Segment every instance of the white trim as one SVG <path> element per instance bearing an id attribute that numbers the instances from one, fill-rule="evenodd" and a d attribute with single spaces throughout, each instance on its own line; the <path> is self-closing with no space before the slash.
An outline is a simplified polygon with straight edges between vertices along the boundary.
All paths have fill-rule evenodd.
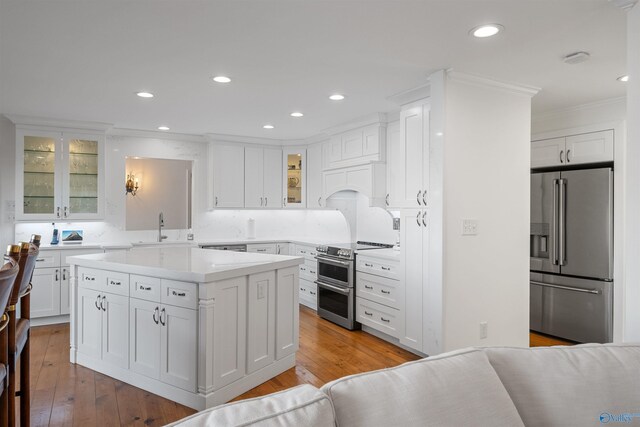
<path id="1" fill-rule="evenodd" d="M 387 119 L 386 113 L 373 113 L 347 122 L 343 122 L 342 124 L 325 129 L 319 133 L 320 135 L 324 134 L 329 136 L 345 132 L 362 127 L 374 124 L 379 124 L 384 127 L 386 127 Z"/>
<path id="2" fill-rule="evenodd" d="M 132 137 L 177 141 L 194 142 L 207 142 L 207 139 L 203 135 L 176 133 L 163 131 L 149 130 L 142 130 L 123 128 L 113 128 L 107 131 L 107 136 Z"/>
<path id="3" fill-rule="evenodd" d="M 448 77 L 450 81 L 464 83 L 479 86 L 501 89 L 512 93 L 519 94 L 531 97 L 535 96 L 541 89 L 533 86 L 500 81 L 480 76 L 455 71 L 450 69 L 446 71 Z"/>
<path id="4" fill-rule="evenodd" d="M 622 9 L 627 12 L 632 9 L 637 2 L 637 0 L 608 0 L 611 2 L 616 6 Z"/>
<path id="5" fill-rule="evenodd" d="M 284 140 L 266 138 L 246 136 L 235 135 L 231 135 L 212 133 L 207 133 L 203 136 L 210 142 L 222 142 L 245 143 L 253 144 L 270 145 L 282 145 Z"/>
<path id="6" fill-rule="evenodd" d="M 79 130 L 85 130 L 105 132 L 113 127 L 115 125 L 107 123 L 58 119 L 38 117 L 14 114 L 5 114 L 3 115 L 13 122 L 18 129 L 27 126 L 31 129 L 38 128 L 43 128 L 46 130 L 60 130 L 62 131 L 70 129 Z"/>
<path id="7" fill-rule="evenodd" d="M 406 90 L 400 92 L 390 96 L 386 99 L 401 106 L 432 96 L 431 95 L 431 83 L 429 82 L 422 85 Z"/>

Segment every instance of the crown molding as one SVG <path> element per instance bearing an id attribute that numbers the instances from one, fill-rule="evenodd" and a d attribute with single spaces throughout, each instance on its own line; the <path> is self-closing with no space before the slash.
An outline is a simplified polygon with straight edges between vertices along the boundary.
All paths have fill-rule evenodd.
<path id="1" fill-rule="evenodd" d="M 534 114 L 532 118 L 532 122 L 537 123 L 554 118 L 560 115 L 575 113 L 588 110 L 606 107 L 618 104 L 626 104 L 626 97 L 621 97 L 611 98 L 583 104 L 546 111 L 538 114 Z"/>
<path id="2" fill-rule="evenodd" d="M 207 133 L 203 136 L 210 142 L 222 142 L 245 143 L 249 144 L 272 145 L 283 145 L 284 140 L 266 138 L 246 136 L 234 135 L 211 133 Z"/>
<path id="3" fill-rule="evenodd" d="M 374 113 L 369 115 L 365 116 L 343 123 L 339 125 L 328 128 L 322 131 L 314 137 L 325 135 L 325 139 L 329 136 L 344 132 L 361 127 L 374 124 L 380 124 L 386 126 L 387 120 L 387 113 Z"/>
<path id="4" fill-rule="evenodd" d="M 520 84 L 505 82 L 484 77 L 455 71 L 450 69 L 446 73 L 450 81 L 463 83 L 478 86 L 494 88 L 517 94 L 533 97 L 540 91 L 541 88 Z"/>
<path id="5" fill-rule="evenodd" d="M 637 2 L 639 0 L 608 0 L 616 6 L 624 10 L 624 11 L 628 11 L 632 9 Z"/>
<path id="6" fill-rule="evenodd" d="M 207 140 L 204 136 L 195 134 L 186 134 L 162 131 L 146 130 L 142 130 L 123 128 L 113 128 L 107 131 L 107 136 L 128 137 L 134 137 L 166 140 L 192 142 L 198 142 L 205 143 Z"/>
<path id="7" fill-rule="evenodd" d="M 113 124 L 98 122 L 94 122 L 70 120 L 57 119 L 15 114 L 3 114 L 18 127 L 26 126 L 42 128 L 57 129 L 65 130 L 63 129 L 85 130 L 105 132 L 113 127 Z"/>
<path id="8" fill-rule="evenodd" d="M 410 103 L 426 98 L 430 97 L 431 93 L 431 82 L 403 91 L 387 97 L 387 101 L 388 100 L 395 103 L 400 106 L 403 106 Z"/>

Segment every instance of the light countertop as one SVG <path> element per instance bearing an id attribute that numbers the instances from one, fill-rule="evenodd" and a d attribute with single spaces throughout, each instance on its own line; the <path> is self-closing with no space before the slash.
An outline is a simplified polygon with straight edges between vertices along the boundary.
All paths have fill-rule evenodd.
<path id="1" fill-rule="evenodd" d="M 73 256 L 67 258 L 68 264 L 92 268 L 129 273 L 189 282 L 204 283 L 295 266 L 304 263 L 303 257 L 209 250 L 191 247 L 155 247 L 151 248 L 135 248 L 129 251 Z"/>
<path id="2" fill-rule="evenodd" d="M 357 252 L 358 256 L 388 260 L 400 262 L 401 256 L 401 251 L 390 248 L 384 248 L 386 249 L 363 250 Z"/>

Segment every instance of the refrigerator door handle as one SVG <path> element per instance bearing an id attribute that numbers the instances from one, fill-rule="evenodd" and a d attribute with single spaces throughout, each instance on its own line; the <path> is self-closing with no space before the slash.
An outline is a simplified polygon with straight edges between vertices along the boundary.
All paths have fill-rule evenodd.
<path id="1" fill-rule="evenodd" d="M 553 214 L 552 225 L 553 228 L 552 233 L 553 237 L 552 254 L 552 265 L 558 265 L 558 242 L 559 238 L 558 227 L 558 194 L 559 180 L 554 178 L 553 183 L 553 201 L 552 216 Z"/>
<path id="2" fill-rule="evenodd" d="M 565 237 L 566 231 L 566 209 L 565 205 L 566 199 L 566 179 L 562 178 L 559 181 L 560 185 L 559 200 L 560 200 L 559 207 L 559 249 L 560 247 L 559 256 L 559 264 L 562 266 L 566 265 L 566 241 Z"/>
<path id="3" fill-rule="evenodd" d="M 566 286 L 551 284 L 542 282 L 534 281 L 530 281 L 530 284 L 537 285 L 545 287 L 549 287 L 564 290 L 573 291 L 592 294 L 601 294 L 600 290 L 594 289 L 586 289 Z"/>

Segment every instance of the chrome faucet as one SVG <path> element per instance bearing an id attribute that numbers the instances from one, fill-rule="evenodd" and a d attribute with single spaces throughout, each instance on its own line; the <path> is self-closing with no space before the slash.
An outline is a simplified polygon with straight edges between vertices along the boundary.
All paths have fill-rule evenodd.
<path id="1" fill-rule="evenodd" d="M 164 219 L 163 214 L 161 211 L 159 214 L 158 233 L 158 242 L 162 242 L 163 240 L 167 239 L 167 236 L 162 234 L 162 229 L 164 226 Z"/>

